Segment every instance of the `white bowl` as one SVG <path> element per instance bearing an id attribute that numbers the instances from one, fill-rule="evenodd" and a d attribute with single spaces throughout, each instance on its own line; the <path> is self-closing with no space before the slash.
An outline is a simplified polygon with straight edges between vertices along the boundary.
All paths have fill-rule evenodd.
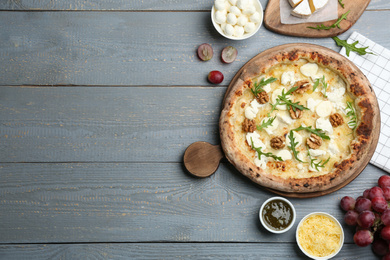
<path id="1" fill-rule="evenodd" d="M 296 240 L 299 247 L 304 254 L 309 257 L 316 260 L 325 260 L 330 259 L 337 255 L 340 251 L 344 243 L 344 233 L 343 229 L 341 225 L 337 219 L 331 215 L 327 213 L 321 212 L 314 212 L 305 216 L 299 223 L 296 230 Z M 299 241 L 298 236 L 298 231 L 301 226 L 305 220 L 311 216 L 313 215 L 321 215 L 326 216 L 332 220 L 340 227 L 341 231 L 340 246 L 338 250 L 332 254 L 324 257 L 320 257 L 311 255 L 304 250 Z"/>
<path id="2" fill-rule="evenodd" d="M 257 12 L 259 12 L 261 19 L 260 17 L 260 21 L 257 25 L 254 31 L 250 33 L 243 33 L 245 34 L 241 37 L 231 36 L 227 36 L 223 31 L 221 27 L 218 23 L 215 22 L 215 13 L 216 11 L 214 5 L 213 6 L 211 10 L 211 19 L 214 27 L 220 34 L 226 38 L 233 40 L 243 40 L 248 38 L 252 36 L 257 33 L 257 32 L 261 26 L 263 21 L 263 9 L 261 4 L 259 0 L 255 0 L 252 2 L 254 2 L 256 9 Z"/>
<path id="3" fill-rule="evenodd" d="M 262 204 L 262 205 L 259 212 L 259 217 L 260 221 L 264 228 L 273 233 L 280 234 L 288 231 L 294 225 L 296 218 L 296 212 L 294 207 L 292 203 L 286 199 L 282 197 L 273 197 L 268 199 Z M 276 230 L 269 227 L 265 222 L 262 216 L 262 213 L 265 206 L 268 202 L 272 201 L 273 200 L 281 200 L 285 202 L 292 208 L 293 214 L 293 218 L 289 226 L 282 230 Z"/>

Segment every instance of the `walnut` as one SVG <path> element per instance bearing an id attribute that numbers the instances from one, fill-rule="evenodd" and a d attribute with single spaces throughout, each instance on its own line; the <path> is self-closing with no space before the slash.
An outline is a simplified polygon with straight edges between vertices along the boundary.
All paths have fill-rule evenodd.
<path id="1" fill-rule="evenodd" d="M 301 94 L 302 94 L 307 91 L 310 87 L 311 86 L 308 80 L 302 80 L 297 82 L 296 82 L 293 87 L 297 87 L 299 88 L 295 90 L 296 93 Z"/>
<path id="2" fill-rule="evenodd" d="M 298 119 L 302 117 L 303 111 L 297 108 L 295 108 L 295 112 L 291 106 L 290 107 L 289 112 L 292 119 Z"/>
<path id="3" fill-rule="evenodd" d="M 286 169 L 286 162 L 282 161 L 284 162 L 277 161 L 279 162 L 275 162 L 275 168 L 278 170 L 285 171 Z"/>
<path id="4" fill-rule="evenodd" d="M 338 113 L 334 113 L 336 114 L 332 114 L 329 119 L 330 119 L 330 121 L 333 127 L 336 127 L 342 125 L 344 122 L 343 117 Z"/>
<path id="5" fill-rule="evenodd" d="M 245 84 L 248 88 L 252 88 L 253 87 L 253 83 L 252 80 L 247 80 L 244 82 Z"/>
<path id="6" fill-rule="evenodd" d="M 275 149 L 280 149 L 284 147 L 285 145 L 285 137 L 283 136 L 275 136 L 277 137 L 273 137 L 270 141 L 270 146 Z"/>
<path id="7" fill-rule="evenodd" d="M 313 149 L 317 149 L 321 146 L 322 142 L 322 141 L 321 137 L 317 136 L 319 135 L 311 134 L 309 138 L 307 138 L 307 144 L 309 147 L 309 148 Z"/>
<path id="8" fill-rule="evenodd" d="M 261 91 L 263 92 L 258 93 L 256 97 L 257 101 L 261 104 L 264 104 L 268 102 L 269 101 L 269 97 L 267 93 L 265 91 Z"/>
<path id="9" fill-rule="evenodd" d="M 256 125 L 254 120 L 250 120 L 246 118 L 245 119 L 242 125 L 242 127 L 243 131 L 248 132 L 254 132 L 256 129 Z"/>

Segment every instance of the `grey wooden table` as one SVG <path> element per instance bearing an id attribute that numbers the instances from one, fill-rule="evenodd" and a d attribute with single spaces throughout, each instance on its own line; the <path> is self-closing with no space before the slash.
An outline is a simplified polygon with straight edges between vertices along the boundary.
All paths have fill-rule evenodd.
<path id="1" fill-rule="evenodd" d="M 218 121 L 222 98 L 229 82 L 240 67 L 259 52 L 280 44 L 310 42 L 339 51 L 332 38 L 316 39 L 290 37 L 273 33 L 263 28 L 252 38 L 242 41 L 231 41 L 220 37 L 211 25 L 209 10 L 213 1 L 173 0 L 109 0 L 1 0 L 0 5 L 0 254 L 1 259 L 305 259 L 295 242 L 295 229 L 282 235 L 269 234 L 259 223 L 257 214 L 261 203 L 273 195 L 248 181 L 226 162 L 222 163 L 215 175 L 205 179 L 194 178 L 186 172 L 182 163 L 183 151 L 196 140 L 219 144 Z M 296 208 L 298 220 L 312 211 L 327 211 L 342 220 L 343 214 L 338 205 L 343 195 L 358 196 L 362 190 L 374 185 L 378 177 L 386 173 L 369 164 L 358 178 L 341 190 L 323 197 L 308 199 L 291 199 Z M 345 40 L 354 30 L 390 49 L 390 2 L 386 0 L 373 0 L 355 26 L 339 37 Z M 240 54 L 233 64 L 222 64 L 218 58 L 202 63 L 195 54 L 197 46 L 205 42 L 211 43 L 217 55 L 225 46 L 234 45 Z M 345 244 L 337 259 L 376 259 L 369 248 L 359 248 L 353 244 L 351 228 L 345 227 Z M 226 77 L 222 85 L 212 86 L 206 80 L 207 72 L 220 69 Z M 261 0 L 263 6 L 267 6 L 267 0 Z"/>

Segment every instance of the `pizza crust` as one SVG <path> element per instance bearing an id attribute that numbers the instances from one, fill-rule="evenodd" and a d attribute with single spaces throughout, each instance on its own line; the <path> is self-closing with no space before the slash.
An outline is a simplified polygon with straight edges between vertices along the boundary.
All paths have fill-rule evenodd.
<path id="1" fill-rule="evenodd" d="M 291 44 L 279 46 L 265 51 L 251 60 L 239 71 L 229 87 L 225 97 L 219 123 L 222 148 L 228 160 L 244 175 L 256 183 L 268 188 L 280 191 L 302 193 L 324 191 L 341 184 L 351 177 L 356 170 L 368 163 L 367 157 L 371 157 L 375 148 L 377 141 L 375 137 L 380 132 L 376 125 L 380 119 L 377 101 L 373 90 L 368 80 L 354 64 L 340 54 L 321 46 L 300 43 L 299 46 Z M 356 129 L 356 138 L 351 144 L 351 154 L 341 162 L 335 163 L 334 167 L 328 174 L 307 178 L 283 178 L 273 175 L 257 166 L 244 154 L 242 146 L 238 146 L 238 142 L 234 129 L 234 123 L 237 117 L 232 109 L 242 94 L 245 88 L 245 81 L 263 74 L 272 67 L 282 62 L 295 62 L 302 58 L 322 65 L 338 73 L 347 84 L 347 90 L 355 99 L 355 107 L 358 117 L 358 125 Z"/>

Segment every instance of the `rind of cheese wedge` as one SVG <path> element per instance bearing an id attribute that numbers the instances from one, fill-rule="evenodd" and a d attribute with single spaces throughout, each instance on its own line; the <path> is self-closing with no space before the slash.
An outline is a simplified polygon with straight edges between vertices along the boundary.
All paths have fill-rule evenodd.
<path id="1" fill-rule="evenodd" d="M 309 2 L 308 0 L 304 0 L 296 6 L 291 12 L 292 15 L 301 18 L 306 18 L 310 17 L 312 13 Z"/>
<path id="2" fill-rule="evenodd" d="M 302 0 L 288 0 L 290 4 L 293 8 L 297 6 L 298 4 L 302 2 Z"/>
<path id="3" fill-rule="evenodd" d="M 300 70 L 302 74 L 308 77 L 311 77 L 316 75 L 318 70 L 318 65 L 315 63 L 306 63 L 300 67 Z"/>

